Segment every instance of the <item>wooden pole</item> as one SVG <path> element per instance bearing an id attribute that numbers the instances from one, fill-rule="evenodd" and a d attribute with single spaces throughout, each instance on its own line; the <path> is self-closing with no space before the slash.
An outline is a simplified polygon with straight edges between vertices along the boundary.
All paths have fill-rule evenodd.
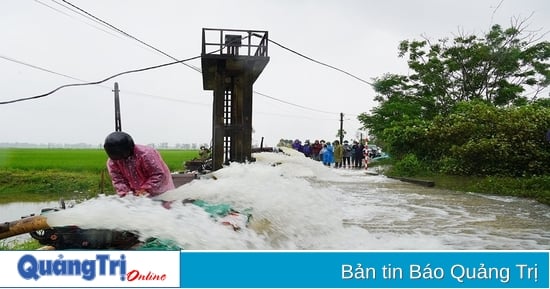
<path id="1" fill-rule="evenodd" d="M 115 131 L 119 132 L 122 131 L 121 126 L 121 117 L 120 110 L 119 93 L 119 89 L 117 81 L 116 83 L 115 81 L 114 88 L 113 92 L 114 90 L 115 118 Z"/>
<path id="2" fill-rule="evenodd" d="M 36 216 L 26 217 L 17 221 L 7 222 L 0 224 L 0 240 L 10 237 L 22 234 L 50 228 L 50 227 L 47 223 L 47 217 L 40 215 Z"/>
<path id="3" fill-rule="evenodd" d="M 342 113 L 340 113 L 340 123 L 339 138 L 340 144 L 343 144 L 344 133 L 343 128 L 343 120 L 344 114 Z"/>

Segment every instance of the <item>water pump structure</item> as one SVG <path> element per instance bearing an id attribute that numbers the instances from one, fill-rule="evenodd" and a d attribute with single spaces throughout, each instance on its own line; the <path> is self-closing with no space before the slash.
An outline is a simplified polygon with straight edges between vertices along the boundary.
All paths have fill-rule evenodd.
<path id="1" fill-rule="evenodd" d="M 203 90 L 213 90 L 212 166 L 214 170 L 220 169 L 223 165 L 232 162 L 243 162 L 253 161 L 252 155 L 252 123 L 253 85 L 269 61 L 268 52 L 268 31 L 202 28 L 202 47 L 201 60 L 203 80 Z"/>

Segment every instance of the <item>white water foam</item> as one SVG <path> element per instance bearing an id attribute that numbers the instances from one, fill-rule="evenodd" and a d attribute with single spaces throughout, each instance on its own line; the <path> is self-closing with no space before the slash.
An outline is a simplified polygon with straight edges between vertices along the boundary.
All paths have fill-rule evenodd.
<path id="1" fill-rule="evenodd" d="M 255 154 L 257 162 L 246 164 L 235 163 L 162 195 L 162 199 L 175 201 L 170 210 L 163 208 L 158 201 L 147 198 L 104 196 L 84 202 L 66 210 L 49 213 L 48 222 L 50 226 L 76 225 L 85 228 L 101 228 L 139 231 L 141 238 L 154 237 L 171 239 L 187 250 L 217 250 L 298 249 L 323 250 L 424 249 L 428 250 L 453 249 L 547 249 L 550 241 L 546 228 L 518 229 L 499 226 L 499 201 L 475 195 L 440 191 L 407 184 L 380 176 L 367 175 L 364 170 L 349 170 L 328 168 L 293 151 L 285 153 L 263 153 Z M 189 199 L 200 199 L 212 204 L 230 204 L 235 210 L 251 212 L 254 218 L 249 227 L 236 231 L 215 221 L 211 216 L 199 207 L 189 204 L 184 205 L 180 200 Z M 549 220 L 543 214 L 538 221 L 541 225 Z M 528 216 L 523 216 L 525 223 L 532 222 Z"/>

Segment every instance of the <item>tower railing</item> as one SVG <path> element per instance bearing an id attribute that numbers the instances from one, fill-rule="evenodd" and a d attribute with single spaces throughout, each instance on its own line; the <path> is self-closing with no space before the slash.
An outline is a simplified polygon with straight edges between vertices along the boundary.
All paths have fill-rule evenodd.
<path id="1" fill-rule="evenodd" d="M 268 31 L 252 30 L 222 29 L 208 28 L 203 28 L 202 33 L 202 55 L 234 55 L 243 56 L 268 57 Z"/>

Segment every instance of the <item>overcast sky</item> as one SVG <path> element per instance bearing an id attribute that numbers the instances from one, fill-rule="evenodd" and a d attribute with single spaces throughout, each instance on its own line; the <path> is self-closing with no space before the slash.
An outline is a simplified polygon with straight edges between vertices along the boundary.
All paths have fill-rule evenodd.
<path id="1" fill-rule="evenodd" d="M 68 0 L 73 4 L 146 43 L 177 59 L 185 59 L 201 55 L 201 28 L 225 28 L 268 31 L 270 39 L 307 56 L 346 71 L 368 82 L 387 73 L 407 74 L 406 60 L 397 56 L 397 44 L 403 40 L 421 39 L 423 35 L 434 40 L 446 37 L 451 38 L 460 32 L 481 35 L 496 23 L 508 28 L 512 18 L 528 18 L 529 29 L 545 32 L 550 30 L 550 0 L 463 0 L 459 1 L 425 0 L 410 1 L 324 0 L 246 0 L 216 1 Z M 121 76 L 99 85 L 64 88 L 47 97 L 0 106 L 0 142 L 61 143 L 80 143 L 101 144 L 108 133 L 114 130 L 113 85 L 118 81 L 121 92 L 122 129 L 130 133 L 138 143 L 207 143 L 211 142 L 212 91 L 202 90 L 202 74 L 181 63 L 163 68 Z M 43 94 L 65 84 L 98 81 L 121 72 L 172 62 L 171 58 L 66 8 L 62 0 L 1 0 L 0 19 L 0 102 Z M 270 61 L 253 86 L 255 93 L 253 101 L 253 143 L 264 137 L 264 145 L 275 145 L 279 139 L 317 139 L 334 140 L 339 127 L 339 114 L 344 112 L 344 128 L 347 132 L 346 139 L 355 139 L 360 125 L 355 117 L 377 105 L 373 100 L 374 92 L 369 85 L 345 74 L 314 63 L 275 45 L 269 44 Z M 186 63 L 200 68 L 200 58 Z"/>

